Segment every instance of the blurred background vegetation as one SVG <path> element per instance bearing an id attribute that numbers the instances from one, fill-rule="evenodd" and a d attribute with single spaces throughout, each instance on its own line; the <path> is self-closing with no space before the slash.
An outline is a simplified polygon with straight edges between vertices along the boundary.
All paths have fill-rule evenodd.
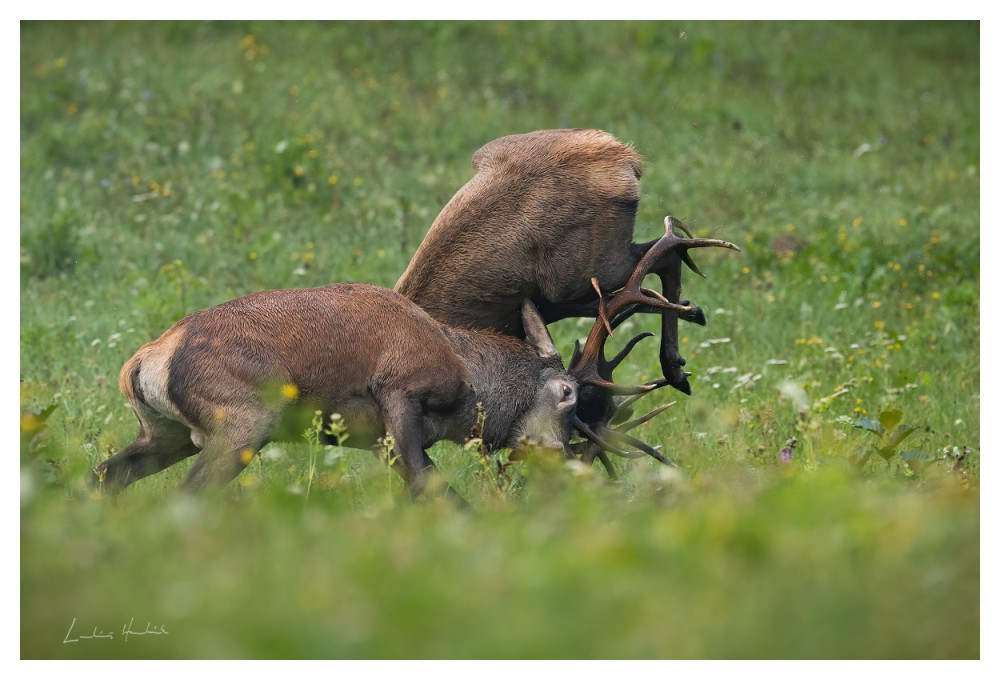
<path id="1" fill-rule="evenodd" d="M 27 22 L 21 23 L 20 98 L 21 657 L 642 658 L 966 658 L 979 656 L 979 27 L 978 23 L 464 22 L 281 23 Z M 694 395 L 653 393 L 646 405 L 679 402 L 641 432 L 680 465 L 677 475 L 649 459 L 619 464 L 623 481 L 612 485 L 603 472 L 519 462 L 498 478 L 494 464 L 447 443 L 431 450 L 446 475 L 477 509 L 472 515 L 404 500 L 401 483 L 366 452 L 298 444 L 274 445 L 219 497 L 190 499 L 171 494 L 186 465 L 142 481 L 116 502 L 90 496 L 87 470 L 135 437 L 137 423 L 117 389 L 118 370 L 131 353 L 188 313 L 255 290 L 357 280 L 392 287 L 440 208 L 471 175 L 471 155 L 480 145 L 505 134 L 555 127 L 597 127 L 635 145 L 646 161 L 635 239 L 655 238 L 667 213 L 681 217 L 697 233 L 737 242 L 743 254 L 697 253 L 707 281 L 688 276 L 685 293 L 707 310 L 709 326 L 681 328 Z M 622 383 L 646 379 L 656 373 L 655 342 L 646 341 L 621 372 Z M 567 320 L 551 328 L 564 357 L 590 324 Z M 130 620 L 133 631 L 162 625 L 169 635 L 123 637 Z M 64 640 L 96 628 L 116 638 Z M 657 330 L 655 319 L 638 319 L 634 328 Z"/>

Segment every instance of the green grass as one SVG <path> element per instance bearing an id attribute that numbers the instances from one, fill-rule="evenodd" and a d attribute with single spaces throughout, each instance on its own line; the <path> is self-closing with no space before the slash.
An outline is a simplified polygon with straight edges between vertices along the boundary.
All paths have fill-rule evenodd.
<path id="1" fill-rule="evenodd" d="M 20 367 L 21 387 L 21 656 L 25 658 L 979 658 L 979 170 L 979 25 L 972 23 L 249 23 L 21 23 Z M 172 493 L 186 465 L 138 483 L 115 502 L 89 495 L 88 469 L 133 439 L 138 425 L 117 389 L 118 370 L 134 351 L 187 313 L 257 290 L 356 280 L 392 287 L 439 209 L 471 175 L 471 153 L 498 135 L 553 127 L 599 127 L 635 144 L 646 160 L 636 239 L 655 238 L 667 213 L 680 217 L 697 232 L 736 242 L 743 254 L 698 252 L 706 281 L 688 275 L 684 292 L 707 310 L 709 326 L 680 329 L 695 394 L 653 393 L 645 405 L 679 402 L 641 430 L 681 466 L 675 475 L 650 459 L 619 463 L 623 482 L 612 485 L 602 471 L 518 462 L 501 484 L 461 447 L 440 443 L 430 454 L 476 511 L 407 502 L 400 481 L 366 451 L 275 444 L 223 493 L 191 500 Z M 616 376 L 622 383 L 656 377 L 655 341 L 646 341 Z M 894 410 L 916 429 L 899 446 L 868 430 Z M 590 324 L 567 319 L 551 328 L 564 357 Z M 63 642 L 75 618 L 74 634 L 116 630 L 115 638 Z M 134 631 L 162 625 L 169 635 L 121 638 L 130 620 Z M 644 318 L 633 329 L 657 330 L 656 319 Z"/>

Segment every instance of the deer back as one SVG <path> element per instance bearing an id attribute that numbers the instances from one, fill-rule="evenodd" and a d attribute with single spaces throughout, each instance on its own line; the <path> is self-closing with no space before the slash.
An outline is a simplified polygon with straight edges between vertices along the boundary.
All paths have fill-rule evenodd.
<path id="1" fill-rule="evenodd" d="M 495 328 L 520 335 L 519 308 L 524 298 L 564 302 L 592 299 L 591 276 L 612 284 L 632 267 L 630 248 L 639 195 L 638 182 L 642 172 L 642 160 L 632 147 L 599 130 L 549 130 L 502 137 L 481 147 L 473 156 L 474 177 L 444 206 L 395 288 L 444 323 Z"/>
<path id="2" fill-rule="evenodd" d="M 257 410 L 270 408 L 268 401 L 285 397 L 341 412 L 363 441 L 362 431 L 384 434 L 382 406 L 388 394 L 405 393 L 424 399 L 434 412 L 470 411 L 467 425 L 474 423 L 470 377 L 464 363 L 456 356 L 439 323 L 407 300 L 387 289 L 363 284 L 341 284 L 312 289 L 264 291 L 236 299 L 185 317 L 158 339 L 142 347 L 122 370 L 120 383 L 124 394 L 136 407 L 181 421 L 203 436 L 221 418 L 246 417 L 253 421 Z M 442 438 L 447 432 L 435 431 L 426 433 L 432 439 Z"/>

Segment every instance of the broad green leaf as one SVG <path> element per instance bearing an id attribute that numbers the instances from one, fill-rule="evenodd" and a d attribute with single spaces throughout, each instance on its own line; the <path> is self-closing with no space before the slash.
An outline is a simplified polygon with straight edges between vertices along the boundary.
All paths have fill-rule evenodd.
<path id="1" fill-rule="evenodd" d="M 914 449 L 912 450 L 907 450 L 900 453 L 900 457 L 905 461 L 923 461 L 928 459 L 926 452 L 922 449 Z"/>
<path id="2" fill-rule="evenodd" d="M 867 417 L 863 417 L 856 420 L 852 423 L 853 427 L 870 431 L 881 435 L 884 434 L 884 428 L 877 422 Z"/>
<path id="3" fill-rule="evenodd" d="M 919 429 L 918 427 L 904 424 L 899 426 L 893 431 L 889 440 L 889 445 L 893 447 L 897 446 L 908 436 Z"/>
<path id="4" fill-rule="evenodd" d="M 895 449 L 891 446 L 883 446 L 878 449 L 877 452 L 883 459 L 888 460 L 892 458 L 895 454 Z"/>
<path id="5" fill-rule="evenodd" d="M 901 420 L 902 416 L 902 412 L 899 410 L 887 410 L 881 412 L 878 417 L 879 422 L 887 432 L 891 432 Z"/>

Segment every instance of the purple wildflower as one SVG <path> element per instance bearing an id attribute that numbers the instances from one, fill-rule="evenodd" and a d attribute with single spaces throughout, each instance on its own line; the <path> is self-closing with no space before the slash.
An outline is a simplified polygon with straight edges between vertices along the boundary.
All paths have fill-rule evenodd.
<path id="1" fill-rule="evenodd" d="M 782 463 L 789 463 L 792 459 L 792 452 L 797 443 L 797 439 L 794 437 L 786 441 L 785 447 L 781 449 L 779 458 Z"/>

